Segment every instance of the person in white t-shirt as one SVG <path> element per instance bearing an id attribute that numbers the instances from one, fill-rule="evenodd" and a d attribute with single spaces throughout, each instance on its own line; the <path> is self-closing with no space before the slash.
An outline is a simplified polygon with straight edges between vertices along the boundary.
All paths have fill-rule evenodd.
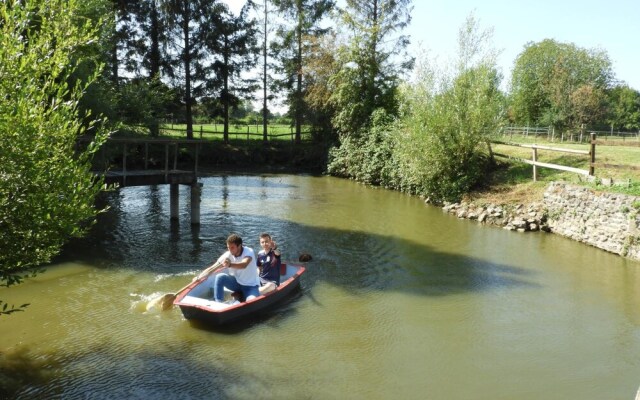
<path id="1" fill-rule="evenodd" d="M 233 233 L 226 239 L 227 251 L 218 258 L 217 263 L 218 264 L 228 268 L 228 273 L 221 273 L 216 276 L 213 286 L 214 292 L 214 300 L 220 302 L 224 302 L 224 289 L 226 288 L 234 292 L 241 291 L 245 300 L 250 300 L 260 295 L 259 290 L 259 284 L 258 271 L 254 250 L 246 246 L 243 246 L 241 237 Z"/>

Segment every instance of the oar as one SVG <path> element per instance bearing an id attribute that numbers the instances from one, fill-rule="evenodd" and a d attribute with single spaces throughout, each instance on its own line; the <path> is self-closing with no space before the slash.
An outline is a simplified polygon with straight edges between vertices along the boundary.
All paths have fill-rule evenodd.
<path id="1" fill-rule="evenodd" d="M 157 309 L 164 311 L 171 309 L 173 305 L 173 303 L 176 298 L 177 294 L 184 290 L 192 284 L 190 283 L 180 289 L 175 293 L 168 293 L 161 296 L 152 300 L 147 304 L 146 309 L 148 311 L 152 310 Z"/>
<path id="2" fill-rule="evenodd" d="M 174 293 L 168 293 L 161 296 L 152 300 L 147 304 L 146 309 L 147 311 L 158 308 L 163 311 L 171 309 L 176 298 L 177 294 L 181 292 L 190 286 L 191 282 L 185 286 Z M 217 262 L 206 269 L 201 273 L 197 276 L 197 279 L 201 279 L 209 275 L 214 272 L 219 268 L 225 266 Z"/>

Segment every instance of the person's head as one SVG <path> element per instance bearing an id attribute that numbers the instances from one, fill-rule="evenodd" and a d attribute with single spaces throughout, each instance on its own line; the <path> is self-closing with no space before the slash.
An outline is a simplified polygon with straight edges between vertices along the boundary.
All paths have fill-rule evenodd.
<path id="1" fill-rule="evenodd" d="M 260 244 L 262 248 L 266 251 L 271 250 L 272 240 L 271 236 L 267 233 L 261 233 L 260 236 Z"/>
<path id="2" fill-rule="evenodd" d="M 227 247 L 230 252 L 233 256 L 239 256 L 242 252 L 242 239 L 239 235 L 235 234 L 231 234 L 227 239 L 226 241 Z"/>

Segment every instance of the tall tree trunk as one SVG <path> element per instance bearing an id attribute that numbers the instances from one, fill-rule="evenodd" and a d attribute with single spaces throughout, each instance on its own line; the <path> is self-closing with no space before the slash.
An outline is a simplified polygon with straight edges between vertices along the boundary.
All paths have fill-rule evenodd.
<path id="1" fill-rule="evenodd" d="M 267 119 L 268 115 L 267 102 L 267 42 L 268 38 L 267 31 L 267 0 L 264 0 L 264 32 L 263 55 L 263 108 L 262 112 L 263 116 L 263 141 L 265 144 L 268 142 L 267 131 Z"/>
<path id="2" fill-rule="evenodd" d="M 189 8 L 188 4 L 185 4 L 183 23 L 184 45 L 184 57 L 185 79 L 185 95 L 186 109 L 187 139 L 193 139 L 193 122 L 192 109 L 191 86 L 191 72 L 190 68 L 191 54 L 190 47 L 189 24 L 190 15 L 189 14 Z"/>
<path id="3" fill-rule="evenodd" d="M 112 71 L 111 73 L 111 77 L 113 84 L 117 87 L 119 81 L 118 66 L 118 43 L 119 39 L 117 23 L 118 23 L 118 12 L 119 10 L 118 3 L 115 3 L 114 22 L 114 29 L 113 34 L 114 34 L 112 50 L 111 57 L 111 67 Z"/>
<path id="4" fill-rule="evenodd" d="M 159 82 L 160 76 L 160 53 L 158 12 L 156 6 L 156 2 L 152 0 L 151 5 L 150 23 L 151 23 L 150 39 L 151 43 L 149 57 L 149 77 L 153 85 L 155 85 L 157 79 Z M 151 136 L 155 137 L 159 136 L 159 121 L 160 117 L 158 114 L 158 110 L 154 109 L 153 112 L 153 118 L 149 125 L 150 132 Z"/>
<path id="5" fill-rule="evenodd" d="M 155 1 L 151 1 L 151 29 L 150 36 L 151 45 L 149 57 L 149 63 L 150 69 L 149 76 L 152 78 L 159 78 L 160 72 L 160 54 L 159 31 L 159 27 L 158 14 Z"/>
<path id="6" fill-rule="evenodd" d="M 230 52 L 228 35 L 225 34 L 224 45 L 224 51 L 223 58 L 224 56 L 223 79 L 223 108 L 224 122 L 223 133 L 224 143 L 229 143 L 229 106 L 230 98 L 228 86 L 229 74 L 229 54 Z"/>
<path id="7" fill-rule="evenodd" d="M 298 23 L 296 35 L 297 35 L 297 53 L 296 60 L 297 82 L 295 98 L 295 143 L 300 145 L 301 141 L 302 104 L 302 35 L 303 13 L 301 1 L 298 1 Z"/>

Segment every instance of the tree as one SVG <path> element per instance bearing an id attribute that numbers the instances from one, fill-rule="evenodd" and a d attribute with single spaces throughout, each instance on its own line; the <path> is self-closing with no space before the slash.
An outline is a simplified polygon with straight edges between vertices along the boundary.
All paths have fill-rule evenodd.
<path id="1" fill-rule="evenodd" d="M 98 211 L 94 206 L 94 198 L 101 189 L 101 183 L 96 181 L 90 169 L 92 155 L 105 138 L 105 133 L 96 122 L 86 122 L 78 112 L 78 103 L 85 90 L 100 75 L 99 67 L 83 82 L 73 80 L 72 76 L 83 63 L 79 56 L 84 48 L 95 42 L 100 35 L 97 24 L 79 15 L 79 0 L 11 0 L 0 4 L 0 286 L 9 286 L 19 283 L 30 274 L 29 269 L 49 261 L 69 238 L 84 235 Z M 76 146 L 78 137 L 89 133 L 95 136 L 86 151 L 79 151 Z M 20 310 L 25 307 L 9 308 L 5 302 L 0 314 Z"/>
<path id="2" fill-rule="evenodd" d="M 395 158 L 399 168 L 398 176 L 405 180 L 404 186 L 413 188 L 437 201 L 456 201 L 482 180 L 489 165 L 491 154 L 488 140 L 498 132 L 504 121 L 504 96 L 499 89 L 501 77 L 496 68 L 497 53 L 489 47 L 492 30 L 481 31 L 474 17 L 470 16 L 460 30 L 458 59 L 453 75 L 435 69 L 427 62 L 417 70 L 417 82 L 404 88 L 405 101 L 402 110 L 400 137 L 396 138 L 397 146 Z"/>
<path id="3" fill-rule="evenodd" d="M 301 143 L 301 128 L 306 109 L 305 98 L 305 87 L 307 82 L 303 82 L 307 61 L 312 41 L 326 34 L 330 30 L 319 26 L 324 17 L 332 10 L 335 4 L 333 0 L 273 0 L 277 10 L 285 19 L 294 22 L 288 27 L 282 26 L 278 31 L 279 40 L 278 47 L 278 54 L 284 78 L 279 84 L 288 92 L 289 113 L 295 123 L 295 143 Z"/>
<path id="4" fill-rule="evenodd" d="M 185 116 L 187 127 L 187 139 L 193 139 L 193 119 L 192 108 L 197 97 L 203 94 L 205 88 L 204 83 L 211 64 L 204 39 L 206 35 L 206 31 L 211 28 L 205 23 L 207 16 L 215 10 L 214 6 L 215 0 L 163 0 L 162 6 L 167 23 L 168 32 L 167 36 L 171 41 L 170 45 L 173 51 L 172 67 L 169 74 L 173 77 L 178 78 L 178 71 L 182 72 L 181 80 L 184 88 Z"/>
<path id="5" fill-rule="evenodd" d="M 617 85 L 610 90 L 608 94 L 607 121 L 610 125 L 612 129 L 640 130 L 640 92 L 631 88 L 627 85 Z"/>
<path id="6" fill-rule="evenodd" d="M 340 11 L 340 22 L 348 31 L 348 43 L 339 50 L 338 57 L 343 68 L 332 78 L 333 92 L 332 100 L 337 111 L 334 121 L 334 125 L 342 135 L 359 134 L 369 127 L 373 111 L 380 108 L 390 115 L 397 114 L 397 91 L 400 75 L 413 66 L 413 59 L 406 54 L 406 47 L 409 42 L 408 37 L 399 33 L 410 23 L 410 0 L 346 0 L 346 7 Z"/>
<path id="7" fill-rule="evenodd" d="M 238 95 L 247 96 L 258 87 L 253 80 L 240 81 L 240 74 L 256 65 L 258 49 L 256 35 L 256 21 L 248 17 L 248 12 L 251 5 L 247 3 L 242 9 L 240 15 L 236 17 L 230 13 L 226 5 L 220 4 L 217 11 L 210 14 L 214 19 L 209 22 L 209 26 L 217 26 L 207 34 L 206 42 L 211 52 L 216 58 L 212 70 L 216 76 L 209 79 L 209 86 L 212 91 L 219 91 L 219 101 L 222 106 L 222 115 L 224 120 L 223 135 L 225 144 L 229 142 L 229 119 L 230 109 L 239 105 L 241 100 Z"/>
<path id="8" fill-rule="evenodd" d="M 341 69 L 337 59 L 337 41 L 335 33 L 331 33 L 325 36 L 311 39 L 310 50 L 305 70 L 307 85 L 305 93 L 305 103 L 307 107 L 307 117 L 313 129 L 312 133 L 314 140 L 331 142 L 337 139 L 331 122 L 336 112 L 334 104 L 331 100 L 332 94 L 331 84 L 332 78 Z"/>
<path id="9" fill-rule="evenodd" d="M 602 111 L 598 108 L 603 102 L 605 92 L 611 84 L 613 75 L 610 61 L 606 52 L 599 50 L 590 50 L 579 48 L 573 44 L 559 43 L 549 38 L 537 43 L 528 43 L 523 51 L 516 59 L 511 82 L 511 101 L 512 113 L 517 123 L 526 124 L 551 125 L 560 129 L 580 126 L 586 114 L 597 114 Z M 586 106 L 596 108 L 585 109 Z"/>

